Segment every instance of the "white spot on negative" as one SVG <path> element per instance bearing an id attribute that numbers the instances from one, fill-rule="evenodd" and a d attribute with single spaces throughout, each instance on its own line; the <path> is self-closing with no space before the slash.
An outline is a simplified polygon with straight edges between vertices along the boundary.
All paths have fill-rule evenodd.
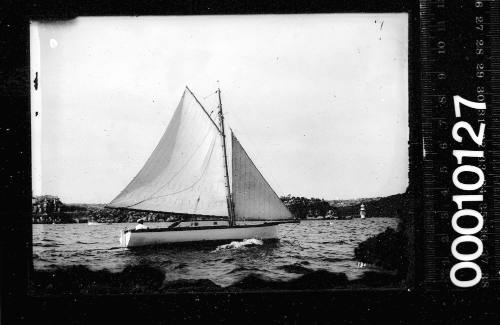
<path id="1" fill-rule="evenodd" d="M 54 39 L 50 39 L 49 44 L 51 48 L 56 48 L 58 46 L 58 42 Z"/>

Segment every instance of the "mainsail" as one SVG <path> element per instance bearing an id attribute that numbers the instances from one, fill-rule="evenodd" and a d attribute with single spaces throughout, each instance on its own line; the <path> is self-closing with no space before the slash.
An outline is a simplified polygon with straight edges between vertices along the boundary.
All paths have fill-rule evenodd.
<path id="1" fill-rule="evenodd" d="M 159 143 L 141 170 L 119 195 L 107 207 L 196 215 L 228 217 L 228 202 L 227 195 L 230 188 L 226 188 L 225 179 L 226 172 L 222 142 L 222 134 L 217 126 L 187 87 L 168 126 Z M 233 133 L 232 133 L 228 167 L 232 190 L 232 201 L 236 220 L 285 220 L 294 219 L 292 215 L 257 169 Z"/>
<path id="2" fill-rule="evenodd" d="M 169 125 L 156 148 L 141 170 L 122 192 L 107 206 L 111 207 L 188 214 L 215 216 L 228 216 L 224 175 L 224 169 L 222 147 L 222 140 L 218 128 L 190 91 L 186 89 Z"/>
<path id="3" fill-rule="evenodd" d="M 236 218 L 236 220 L 282 220 L 293 219 L 293 216 L 283 203 L 258 170 L 241 145 L 233 133 L 232 134 L 232 194 Z"/>

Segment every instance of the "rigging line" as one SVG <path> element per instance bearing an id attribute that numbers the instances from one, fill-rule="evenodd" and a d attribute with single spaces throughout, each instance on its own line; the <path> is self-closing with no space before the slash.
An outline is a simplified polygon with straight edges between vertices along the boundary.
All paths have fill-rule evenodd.
<path id="1" fill-rule="evenodd" d="M 192 159 L 199 149 L 204 142 L 210 132 L 210 129 L 208 129 L 207 133 L 203 136 L 201 142 L 197 145 L 195 149 L 185 162 L 180 168 L 165 184 L 161 186 L 158 190 L 151 194 L 152 196 L 159 192 L 161 190 L 171 182 L 175 177 L 179 175 L 180 172 L 184 170 L 184 169 Z"/>
<path id="2" fill-rule="evenodd" d="M 240 150 L 246 155 L 249 161 L 260 176 L 267 186 L 275 196 L 276 199 L 280 202 L 282 207 L 291 214 L 290 210 L 287 208 L 281 199 L 270 185 L 266 179 L 264 177 L 245 150 L 242 145 L 234 134 L 233 132 L 231 137 L 235 137 L 234 138 L 239 145 Z"/>
<path id="3" fill-rule="evenodd" d="M 193 187 L 199 182 L 204 175 L 208 167 L 208 163 L 207 165 L 203 171 L 199 179 L 189 187 L 182 190 L 164 195 L 157 196 L 153 196 L 156 194 L 171 182 L 187 165 L 191 159 L 203 143 L 203 140 L 188 160 L 175 175 L 173 175 L 167 183 L 163 185 L 157 190 L 153 193 L 147 198 L 142 200 L 137 203 L 127 206 L 124 208 L 129 208 L 137 205 L 146 201 L 166 196 L 177 194 L 187 190 Z M 214 146 L 214 143 L 210 152 L 209 159 L 210 160 Z"/>
<path id="4" fill-rule="evenodd" d="M 151 158 L 151 154 L 150 156 L 146 161 L 146 162 L 140 170 L 139 173 L 134 176 L 132 180 L 111 202 L 112 203 L 118 198 L 122 196 L 122 194 L 127 193 L 129 193 L 127 191 L 128 187 L 132 184 L 135 184 L 136 180 L 150 160 Z M 161 140 L 165 134 L 166 130 L 164 130 L 164 132 L 158 143 L 153 151 L 154 154 L 160 146 L 161 144 Z M 184 97 L 185 99 L 186 92 L 184 92 L 181 98 L 181 100 L 179 104 L 184 102 Z M 174 116 L 177 111 L 177 108 L 174 112 Z M 167 128 L 168 130 L 168 125 Z"/>
<path id="5" fill-rule="evenodd" d="M 207 111 L 201 103 L 190 89 L 186 86 L 186 88 L 196 101 L 207 116 L 209 119 L 211 121 L 218 131 L 220 133 L 221 131 L 217 125 L 210 116 Z"/>
<path id="6" fill-rule="evenodd" d="M 206 99 L 216 94 L 218 92 L 216 91 L 204 97 L 201 98 Z"/>
<path id="7" fill-rule="evenodd" d="M 202 139 L 202 140 L 187 160 L 181 167 L 167 182 L 154 192 L 147 198 L 140 201 L 139 202 L 125 207 L 126 208 L 132 207 L 144 202 L 159 197 L 154 197 L 154 195 L 158 193 L 160 191 L 166 186 L 170 184 L 170 183 L 175 177 L 179 175 L 182 170 L 184 170 L 197 152 L 206 139 L 210 131 L 210 128 L 208 131 Z M 209 159 L 211 158 L 212 153 L 215 142 L 215 140 L 213 145 L 212 143 L 212 148 L 210 152 Z M 168 194 L 169 195 L 171 195 L 179 193 L 185 190 L 181 190 L 180 192 Z M 204 175 L 205 171 L 205 169 L 202 174 L 202 176 Z M 163 196 L 158 196 L 161 197 Z"/>
<path id="8" fill-rule="evenodd" d="M 209 165 L 208 162 L 199 178 L 191 185 L 179 191 L 157 196 L 156 197 L 152 197 L 145 199 L 142 201 L 133 205 L 130 206 L 133 206 L 139 204 L 146 201 L 159 198 L 173 195 L 186 191 L 192 188 L 202 180 L 204 175 L 205 175 Z M 209 161 L 211 157 L 215 147 L 215 141 L 214 144 L 211 149 L 209 156 Z"/>
<path id="9" fill-rule="evenodd" d="M 204 143 L 208 136 L 211 130 L 209 128 L 206 133 L 202 138 L 201 142 L 198 144 L 193 152 L 188 158 L 186 161 L 176 173 L 163 185 L 155 192 L 151 195 L 155 195 L 157 193 L 171 182 L 175 177 L 179 175 L 181 171 L 182 171 L 186 168 L 188 164 L 201 147 L 202 144 Z"/>
<path id="10" fill-rule="evenodd" d="M 250 143 L 252 151 L 258 155 L 251 155 L 254 157 L 264 157 L 261 150 L 259 150 L 259 146 L 253 141 L 248 130 L 245 126 L 245 123 L 243 123 L 239 116 L 234 112 L 230 110 L 228 111 L 230 112 L 225 113 L 226 116 L 232 114 L 234 114 L 231 116 L 233 116 L 240 126 L 240 130 L 244 132 L 247 136 L 245 140 L 249 143 Z M 279 187 L 279 183 L 274 176 L 269 170 L 267 173 L 268 178 L 271 179 L 274 186 L 272 187 L 274 191 L 274 188 Z M 254 162 L 255 167 L 259 170 L 259 165 L 258 167 Z M 250 158 L 251 156 L 247 154 Z M 246 151 L 248 148 L 244 150 Z"/>

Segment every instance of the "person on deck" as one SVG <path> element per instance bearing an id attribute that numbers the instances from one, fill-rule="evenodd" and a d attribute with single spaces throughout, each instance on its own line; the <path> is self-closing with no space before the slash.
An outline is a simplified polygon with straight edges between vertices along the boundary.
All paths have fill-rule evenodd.
<path id="1" fill-rule="evenodd" d="M 142 219 L 138 219 L 137 222 L 138 223 L 135 228 L 135 230 L 148 229 L 148 227 L 144 225 L 143 224 L 143 219 L 141 218 Z"/>

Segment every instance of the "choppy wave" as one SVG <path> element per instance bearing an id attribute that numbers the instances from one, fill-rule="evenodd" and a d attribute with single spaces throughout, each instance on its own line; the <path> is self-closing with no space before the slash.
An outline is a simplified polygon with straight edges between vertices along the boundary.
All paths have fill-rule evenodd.
<path id="1" fill-rule="evenodd" d="M 49 248 L 58 247 L 62 245 L 55 243 L 52 244 L 50 243 L 44 244 L 46 243 L 33 243 L 33 246 L 43 247 L 45 248 Z"/>
<path id="2" fill-rule="evenodd" d="M 323 259 L 325 260 L 323 261 L 330 262 L 335 262 L 346 261 L 346 259 L 340 258 L 335 258 L 327 257 Z"/>
<path id="3" fill-rule="evenodd" d="M 241 272 L 254 271 L 261 271 L 257 268 L 253 267 L 248 267 L 241 266 L 237 267 L 226 273 L 228 274 L 232 274 Z"/>
<path id="4" fill-rule="evenodd" d="M 215 251 L 225 250 L 234 249 L 238 249 L 247 247 L 263 245 L 263 241 L 258 239 L 252 238 L 250 239 L 246 239 L 242 241 L 234 241 L 228 244 L 221 245 L 216 248 Z"/>
<path id="5" fill-rule="evenodd" d="M 289 281 L 301 278 L 309 285 L 308 281 L 318 276 L 318 287 L 320 282 L 319 276 L 328 277 L 328 273 L 317 273 L 317 270 L 346 274 L 349 279 L 356 279 L 372 271 L 380 271 L 370 265 L 363 267 L 357 267 L 354 250 L 360 242 L 371 236 L 383 231 L 390 225 L 396 229 L 397 219 L 373 218 L 369 223 L 359 219 L 339 222 L 335 221 L 330 225 L 315 221 L 306 221 L 299 224 L 284 224 L 278 226 L 279 243 L 266 243 L 254 238 L 218 246 L 205 244 L 200 246 L 148 247 L 138 250 L 130 250 L 119 246 L 119 231 L 128 224 L 115 224 L 104 227 L 89 227 L 85 224 L 70 224 L 49 228 L 38 225 L 33 225 L 33 261 L 35 270 L 42 270 L 72 266 L 80 264 L 93 270 L 104 270 L 119 272 L 130 265 L 141 265 L 153 267 L 162 271 L 167 277 L 166 281 L 188 279 L 187 287 L 194 288 L 199 284 L 204 286 L 209 280 L 217 285 L 226 288 L 253 274 L 268 280 L 261 285 L 274 287 L 273 281 Z M 168 286 L 169 290 L 176 290 L 184 285 L 177 282 Z M 165 227 L 165 224 L 151 222 L 150 227 Z M 247 281 L 254 282 L 255 278 L 250 277 Z M 244 280 L 240 285 L 246 285 Z"/>
<path id="6" fill-rule="evenodd" d="M 185 263 L 181 263 L 177 264 L 174 268 L 175 269 L 182 269 L 187 267 L 188 265 Z"/>

